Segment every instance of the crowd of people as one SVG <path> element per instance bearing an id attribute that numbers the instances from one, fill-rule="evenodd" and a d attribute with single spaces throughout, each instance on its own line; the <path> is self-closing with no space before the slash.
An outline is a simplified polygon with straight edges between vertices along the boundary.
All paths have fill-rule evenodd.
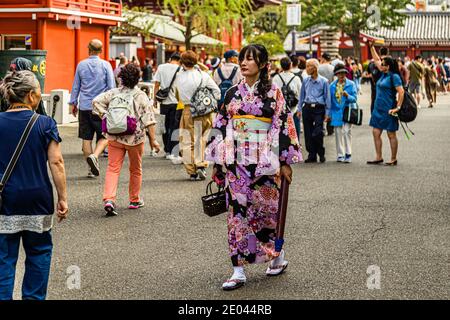
<path id="1" fill-rule="evenodd" d="M 398 141 L 396 134 L 400 125 L 396 114 L 402 106 L 405 88 L 414 94 L 418 104 L 425 90 L 431 108 L 436 101 L 436 91 L 448 92 L 450 78 L 448 61 L 441 59 L 428 59 L 425 64 L 420 56 L 411 61 L 393 59 L 384 47 L 380 53 L 370 44 L 373 60 L 365 71 L 357 59 L 336 57 L 324 53 L 320 60 L 294 56 L 280 59 L 281 70 L 274 70 L 265 47 L 257 44 L 248 45 L 239 52 L 230 50 L 202 65 L 196 52 L 173 53 L 168 63 L 159 65 L 154 75 L 149 58 L 142 69 L 137 61 L 128 62 L 125 57 L 120 57 L 120 63 L 114 71 L 110 64 L 100 58 L 104 45 L 96 38 L 88 44 L 89 57 L 79 63 L 75 75 L 70 101 L 73 113 L 79 119 L 79 133 L 89 178 L 100 176 L 100 156 L 108 146 L 108 159 L 102 201 L 107 216 L 117 216 L 117 191 L 120 173 L 126 153 L 130 162 L 129 209 L 139 209 L 145 205 L 141 197 L 144 145 L 148 136 L 151 149 L 157 153 L 163 148 L 166 158 L 176 164 L 183 164 L 189 181 L 204 181 L 207 177 L 206 168 L 213 163 L 211 179 L 226 188 L 228 213 L 228 241 L 233 275 L 223 283 L 223 290 L 235 290 L 246 283 L 244 266 L 253 263 L 269 263 L 266 274 L 270 276 L 281 275 L 288 266 L 284 250 L 276 252 L 274 247 L 281 179 L 292 182 L 292 164 L 303 161 L 300 137 L 304 135 L 305 163 L 326 163 L 324 140 L 325 131 L 336 136 L 336 162 L 352 163 L 352 124 L 344 118 L 344 110 L 358 108 L 358 97 L 361 93 L 361 79 L 365 77 L 371 80 L 372 96 L 370 124 L 372 128 L 376 157 L 366 164 L 397 166 Z M 51 231 L 54 208 L 52 186 L 46 169 L 48 161 L 57 193 L 57 214 L 60 222 L 68 216 L 68 210 L 64 163 L 60 148 L 61 141 L 55 121 L 41 111 L 37 119 L 34 113 L 42 108 L 40 86 L 26 59 L 20 58 L 11 64 L 11 70 L 0 84 L 2 111 L 0 115 L 0 141 L 12 141 L 0 144 L 0 171 L 5 172 L 19 140 L 28 126 L 31 132 L 9 180 L 0 184 L 0 299 L 11 299 L 20 238 L 22 239 L 27 259 L 22 295 L 23 299 L 45 299 L 52 250 Z M 164 119 L 163 147 L 157 142 L 155 110 L 159 107 Z M 381 134 L 387 132 L 391 148 L 390 161 L 383 161 Z M 137 87 L 141 80 L 155 82 L 154 95 L 150 97 Z M 20 196 L 26 193 L 28 201 L 21 201 Z"/>

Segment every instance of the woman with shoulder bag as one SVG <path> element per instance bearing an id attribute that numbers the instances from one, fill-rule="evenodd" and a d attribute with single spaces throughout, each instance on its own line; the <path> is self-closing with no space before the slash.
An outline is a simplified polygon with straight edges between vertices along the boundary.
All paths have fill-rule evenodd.
<path id="1" fill-rule="evenodd" d="M 330 124 L 335 128 L 336 136 L 337 162 L 351 163 L 351 156 L 352 152 L 351 143 L 351 130 L 352 124 L 343 121 L 344 111 L 345 107 L 349 107 L 357 102 L 357 90 L 354 82 L 345 78 L 348 71 L 343 64 L 337 64 L 334 69 L 334 73 L 338 79 L 333 82 L 330 86 L 331 105 L 330 114 L 331 119 Z"/>
<path id="2" fill-rule="evenodd" d="M 55 210 L 53 191 L 48 172 L 48 163 L 57 193 L 57 215 L 59 223 L 68 216 L 65 167 L 60 147 L 61 140 L 55 121 L 47 116 L 37 115 L 35 112 L 41 100 L 41 92 L 38 80 L 31 71 L 16 71 L 7 74 L 0 86 L 0 94 L 6 98 L 9 106 L 7 111 L 0 113 L 0 175 L 2 179 L 0 190 L 0 300 L 12 300 L 13 294 L 16 268 L 21 240 L 26 255 L 24 278 L 22 284 L 22 300 L 42 300 L 46 298 L 53 248 L 51 232 L 53 225 L 53 214 Z M 13 158 L 18 159 L 14 166 Z M 23 149 L 18 148 L 19 144 Z"/>
<path id="3" fill-rule="evenodd" d="M 234 290 L 245 284 L 246 280 L 244 266 L 248 264 L 270 262 L 266 274 L 270 276 L 281 275 L 288 265 L 283 249 L 279 255 L 275 250 L 275 243 L 278 218 L 280 191 L 279 180 L 280 176 L 290 184 L 292 180 L 292 170 L 290 165 L 302 160 L 293 118 L 287 107 L 281 90 L 270 81 L 268 66 L 269 62 L 267 49 L 261 45 L 250 45 L 240 50 L 239 61 L 242 74 L 245 78 L 227 92 L 224 103 L 214 122 L 215 135 L 210 138 L 207 150 L 207 159 L 215 163 L 212 175 L 214 181 L 224 180 L 227 194 L 228 214 L 228 234 L 229 252 L 234 271 L 232 276 L 222 284 L 223 290 Z"/>
<path id="4" fill-rule="evenodd" d="M 121 135 L 112 134 L 108 132 L 104 132 L 108 140 L 108 148 L 109 152 L 103 197 L 104 207 L 107 216 L 115 216 L 119 213 L 116 208 L 116 201 L 117 191 L 120 173 L 126 153 L 128 153 L 130 164 L 129 168 L 130 172 L 129 191 L 129 209 L 137 209 L 144 206 L 144 202 L 140 195 L 142 183 L 142 157 L 144 150 L 146 132 L 147 128 L 150 136 L 150 145 L 157 152 L 161 151 L 155 136 L 155 127 L 156 121 L 151 102 L 146 94 L 137 87 L 140 77 L 140 68 L 134 64 L 128 64 L 122 68 L 118 76 L 121 81 L 121 86 L 106 92 L 100 95 L 93 100 L 93 113 L 99 115 L 104 121 L 108 120 L 107 115 L 111 113 L 111 104 L 115 99 L 122 97 L 125 101 L 127 97 L 132 101 L 130 106 L 136 125 L 135 130 Z"/>
<path id="5" fill-rule="evenodd" d="M 207 113 L 202 115 L 191 114 L 196 111 L 192 107 L 196 93 L 199 89 L 206 88 L 210 93 L 210 97 L 205 97 L 208 102 L 216 105 L 221 96 L 221 92 L 218 86 L 209 74 L 198 69 L 198 57 L 196 53 L 189 50 L 181 54 L 181 63 L 185 71 L 179 74 L 174 84 L 174 87 L 184 107 L 182 114 L 180 125 L 180 148 L 186 172 L 189 176 L 190 181 L 200 181 L 206 179 L 206 170 L 208 163 L 204 158 L 204 152 L 206 145 L 206 140 L 205 136 L 212 126 L 212 111 L 217 111 L 212 109 Z M 197 132 L 193 127 L 197 125 L 201 132 Z"/>
<path id="6" fill-rule="evenodd" d="M 400 109 L 403 103 L 404 95 L 403 81 L 399 69 L 397 61 L 389 57 L 385 57 L 381 60 L 372 44 L 371 47 L 371 52 L 377 67 L 383 74 L 376 84 L 377 88 L 375 102 L 369 125 L 373 128 L 373 133 L 376 155 L 376 159 L 372 161 L 367 161 L 367 164 L 372 165 L 382 164 L 384 161 L 382 157 L 382 141 L 381 137 L 383 130 L 387 131 L 391 149 L 391 160 L 384 164 L 388 166 L 396 166 L 398 162 L 397 160 L 398 142 L 396 132 L 399 128 L 399 123 L 396 114 Z"/>

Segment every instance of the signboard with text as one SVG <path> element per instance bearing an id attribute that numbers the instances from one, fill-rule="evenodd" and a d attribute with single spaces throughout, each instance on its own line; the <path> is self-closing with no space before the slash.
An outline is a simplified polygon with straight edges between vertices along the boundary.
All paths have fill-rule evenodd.
<path id="1" fill-rule="evenodd" d="M 299 4 L 290 4 L 288 5 L 287 6 L 287 26 L 300 26 L 301 24 L 301 5 Z"/>

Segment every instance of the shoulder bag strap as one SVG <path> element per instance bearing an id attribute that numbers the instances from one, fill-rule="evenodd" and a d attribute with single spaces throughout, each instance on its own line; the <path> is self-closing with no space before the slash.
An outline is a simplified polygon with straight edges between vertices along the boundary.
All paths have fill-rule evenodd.
<path id="1" fill-rule="evenodd" d="M 1 194 L 14 169 L 20 156 L 25 144 L 26 144 L 28 138 L 31 131 L 39 116 L 37 113 L 34 113 L 27 125 L 23 133 L 15 150 L 11 159 L 10 160 L 3 176 L 0 183 L 0 194 Z"/>
<path id="2" fill-rule="evenodd" d="M 170 91 L 176 78 L 178 72 L 180 71 L 181 67 L 182 66 L 179 66 L 176 71 L 174 75 L 168 88 L 169 88 L 169 92 Z"/>

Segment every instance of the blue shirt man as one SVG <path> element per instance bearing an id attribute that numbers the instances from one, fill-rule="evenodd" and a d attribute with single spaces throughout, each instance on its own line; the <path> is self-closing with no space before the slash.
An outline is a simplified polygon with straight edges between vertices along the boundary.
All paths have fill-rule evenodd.
<path id="1" fill-rule="evenodd" d="M 316 163 L 318 155 L 321 163 L 325 162 L 325 150 L 323 143 L 324 130 L 323 125 L 324 121 L 328 121 L 330 112 L 331 104 L 329 85 L 327 79 L 318 74 L 319 62 L 317 59 L 308 59 L 306 67 L 306 71 L 309 76 L 303 81 L 299 101 L 298 117 L 302 116 L 304 131 L 306 149 L 309 153 L 305 163 Z"/>
<path id="2" fill-rule="evenodd" d="M 325 115 L 329 116 L 331 105 L 328 80 L 320 75 L 314 80 L 311 76 L 306 78 L 305 77 L 300 95 L 299 102 L 299 110 L 302 110 L 304 104 L 320 104 L 325 106 Z"/>
<path id="3" fill-rule="evenodd" d="M 102 60 L 99 56 L 102 52 L 103 45 L 101 41 L 97 39 L 92 39 L 88 45 L 89 53 L 89 58 L 81 61 L 77 67 L 70 100 L 69 103 L 72 107 L 72 114 L 79 117 L 79 138 L 83 140 L 82 151 L 89 167 L 88 177 L 93 178 L 99 175 L 100 171 L 98 157 L 105 149 L 108 143 L 102 133 L 102 123 L 100 118 L 92 113 L 92 102 L 95 97 L 105 92 L 115 88 L 115 77 L 111 65 L 106 61 Z M 95 134 L 97 143 L 94 151 L 92 143 Z"/>
<path id="4" fill-rule="evenodd" d="M 115 80 L 113 71 L 111 66 L 107 61 L 100 59 L 98 55 L 91 55 L 90 57 L 80 62 L 77 68 L 71 94 L 70 104 L 77 106 L 79 110 L 92 110 L 92 102 L 95 97 L 102 93 L 115 88 Z"/>

